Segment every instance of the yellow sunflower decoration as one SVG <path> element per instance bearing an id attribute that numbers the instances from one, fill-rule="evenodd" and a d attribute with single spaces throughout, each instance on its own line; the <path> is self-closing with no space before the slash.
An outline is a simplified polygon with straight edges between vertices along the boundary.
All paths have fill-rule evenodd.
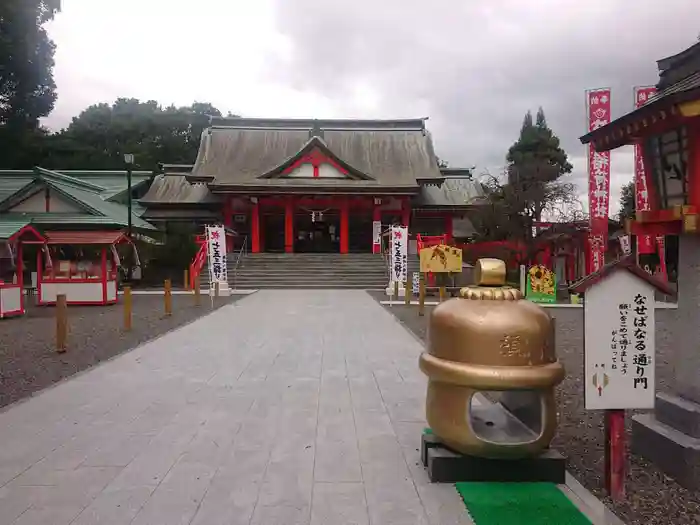
<path id="1" fill-rule="evenodd" d="M 528 271 L 528 294 L 536 295 L 555 296 L 555 279 L 554 272 L 543 265 L 533 265 Z"/>

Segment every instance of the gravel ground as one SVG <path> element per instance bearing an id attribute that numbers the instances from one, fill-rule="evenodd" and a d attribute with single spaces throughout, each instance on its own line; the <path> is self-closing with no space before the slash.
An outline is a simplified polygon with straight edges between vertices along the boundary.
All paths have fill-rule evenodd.
<path id="1" fill-rule="evenodd" d="M 128 332 L 123 331 L 123 304 L 101 307 L 97 306 L 69 307 L 68 316 L 69 331 L 67 352 L 60 354 L 55 351 L 55 308 L 30 306 L 26 316 L 0 320 L 0 407 L 7 405 L 100 362 L 132 349 L 141 344 L 209 313 L 213 310 L 208 296 L 202 296 L 202 306 L 196 308 L 192 295 L 172 295 L 172 316 L 166 318 L 164 314 L 163 299 L 161 295 L 132 295 L 133 307 L 132 330 Z M 227 298 L 219 298 L 214 305 L 215 309 L 245 296 L 231 296 Z"/>
<path id="2" fill-rule="evenodd" d="M 604 445 L 603 419 L 601 413 L 584 410 L 583 384 L 583 318 L 581 309 L 563 308 L 547 310 L 556 319 L 557 345 L 558 356 L 566 368 L 567 378 L 558 388 L 557 393 L 560 415 L 558 432 L 552 446 L 567 456 L 569 471 L 589 490 L 604 501 L 615 513 L 629 525 L 697 525 L 700 521 L 700 491 L 687 491 L 642 458 L 634 455 L 629 456 L 629 473 L 627 481 L 627 499 L 620 503 L 614 503 L 605 496 L 603 475 Z M 675 314 L 675 310 L 657 310 L 657 386 L 662 391 L 674 372 L 669 362 L 671 338 L 667 325 Z M 433 307 L 426 305 L 426 316 L 418 317 L 417 306 L 385 305 L 386 309 L 393 314 L 420 339 L 425 341 L 428 319 Z M 378 300 L 385 300 L 387 296 L 379 292 L 371 294 Z M 628 436 L 630 419 L 628 416 Z"/>

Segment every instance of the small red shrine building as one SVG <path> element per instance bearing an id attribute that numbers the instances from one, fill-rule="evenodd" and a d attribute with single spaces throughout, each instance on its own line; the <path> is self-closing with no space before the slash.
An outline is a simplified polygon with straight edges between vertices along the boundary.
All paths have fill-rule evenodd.
<path id="1" fill-rule="evenodd" d="M 182 220 L 203 224 L 222 221 L 232 239 L 246 239 L 250 252 L 370 252 L 379 253 L 381 231 L 391 224 L 406 224 L 412 234 L 463 236 L 470 209 L 480 203 L 479 185 L 471 181 L 468 170 L 440 169 L 425 119 L 395 120 L 333 120 L 212 117 L 210 127 L 204 131 L 197 159 L 193 166 L 165 165 L 139 203 L 146 208 L 143 218 L 154 223 Z"/>
<path id="2" fill-rule="evenodd" d="M 658 92 L 639 108 L 580 138 L 584 144 L 592 144 L 597 151 L 608 151 L 625 145 L 642 144 L 644 166 L 648 179 L 648 188 L 651 210 L 637 212 L 635 220 L 630 223 L 630 232 L 637 235 L 674 235 L 699 232 L 700 226 L 698 218 L 700 211 L 700 42 L 678 54 L 658 61 L 659 79 L 657 86 Z"/>

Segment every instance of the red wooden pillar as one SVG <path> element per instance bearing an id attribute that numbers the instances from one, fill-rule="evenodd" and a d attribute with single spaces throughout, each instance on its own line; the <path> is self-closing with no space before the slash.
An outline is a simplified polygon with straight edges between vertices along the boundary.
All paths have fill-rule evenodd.
<path id="1" fill-rule="evenodd" d="M 102 304 L 107 304 L 108 300 L 107 287 L 108 276 L 107 275 L 107 247 L 103 245 L 101 252 L 101 256 L 102 286 Z"/>
<path id="2" fill-rule="evenodd" d="M 223 206 L 223 222 L 226 229 L 233 230 L 233 208 L 232 197 L 228 196 L 225 196 Z M 232 235 L 227 232 L 225 236 L 226 242 L 226 253 L 230 253 L 234 250 L 233 242 L 234 240 Z"/>
<path id="3" fill-rule="evenodd" d="M 605 410 L 605 446 L 604 450 L 605 470 L 605 484 L 607 492 L 615 502 L 624 499 L 626 491 L 625 487 L 626 469 L 625 410 Z"/>
<path id="4" fill-rule="evenodd" d="M 402 215 L 401 221 L 402 225 L 408 227 L 410 232 L 411 205 L 410 198 L 405 198 L 402 203 Z"/>
<path id="5" fill-rule="evenodd" d="M 447 212 L 444 216 L 444 224 L 446 240 L 446 244 L 451 244 L 453 240 L 453 216 Z"/>
<path id="6" fill-rule="evenodd" d="M 700 124 L 696 124 L 688 127 L 688 157 L 687 172 L 689 186 L 688 193 L 688 204 L 693 206 L 700 207 Z"/>
<path id="7" fill-rule="evenodd" d="M 17 243 L 17 257 L 16 261 L 17 281 L 20 291 L 20 311 L 22 314 L 25 313 L 24 306 L 24 285 L 23 276 L 24 272 L 23 249 L 23 244 L 20 239 Z"/>
<path id="8" fill-rule="evenodd" d="M 570 247 L 571 252 L 567 253 L 566 258 L 566 277 L 568 282 L 573 283 L 576 279 L 576 249 Z"/>
<path id="9" fill-rule="evenodd" d="M 294 204 L 292 196 L 287 196 L 285 200 L 285 253 L 293 253 L 294 249 Z"/>
<path id="10" fill-rule="evenodd" d="M 250 226 L 251 240 L 251 253 L 260 253 L 260 206 L 259 202 L 256 198 L 254 203 L 252 201 L 251 208 L 251 214 L 250 218 L 251 222 Z"/>
<path id="11" fill-rule="evenodd" d="M 349 250 L 349 203 L 348 199 L 344 197 L 341 202 L 340 207 L 340 253 L 347 254 Z"/>
<path id="12" fill-rule="evenodd" d="M 373 222 L 381 222 L 381 203 L 378 204 L 375 199 L 373 207 Z M 379 243 L 373 243 L 373 253 L 378 255 L 381 251 L 381 239 Z"/>

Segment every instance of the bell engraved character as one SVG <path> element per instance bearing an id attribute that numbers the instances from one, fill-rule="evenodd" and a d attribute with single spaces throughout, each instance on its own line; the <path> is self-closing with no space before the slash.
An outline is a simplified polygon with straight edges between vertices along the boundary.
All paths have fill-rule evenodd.
<path id="1" fill-rule="evenodd" d="M 426 402 L 426 416 L 433 433 L 448 447 L 468 455 L 497 458 L 509 458 L 533 456 L 548 447 L 556 431 L 556 405 L 554 387 L 562 381 L 565 373 L 555 354 L 553 321 L 542 307 L 523 298 L 519 290 L 506 285 L 506 264 L 498 259 L 478 259 L 475 270 L 475 285 L 460 289 L 460 297 L 442 303 L 432 312 L 429 325 L 427 349 L 420 357 L 420 368 L 429 378 Z M 475 431 L 479 418 L 472 398 L 476 392 L 504 392 L 512 397 L 537 400 L 541 417 L 534 432 L 527 432 L 527 438 L 495 440 Z M 503 423 L 488 421 L 491 426 Z"/>

